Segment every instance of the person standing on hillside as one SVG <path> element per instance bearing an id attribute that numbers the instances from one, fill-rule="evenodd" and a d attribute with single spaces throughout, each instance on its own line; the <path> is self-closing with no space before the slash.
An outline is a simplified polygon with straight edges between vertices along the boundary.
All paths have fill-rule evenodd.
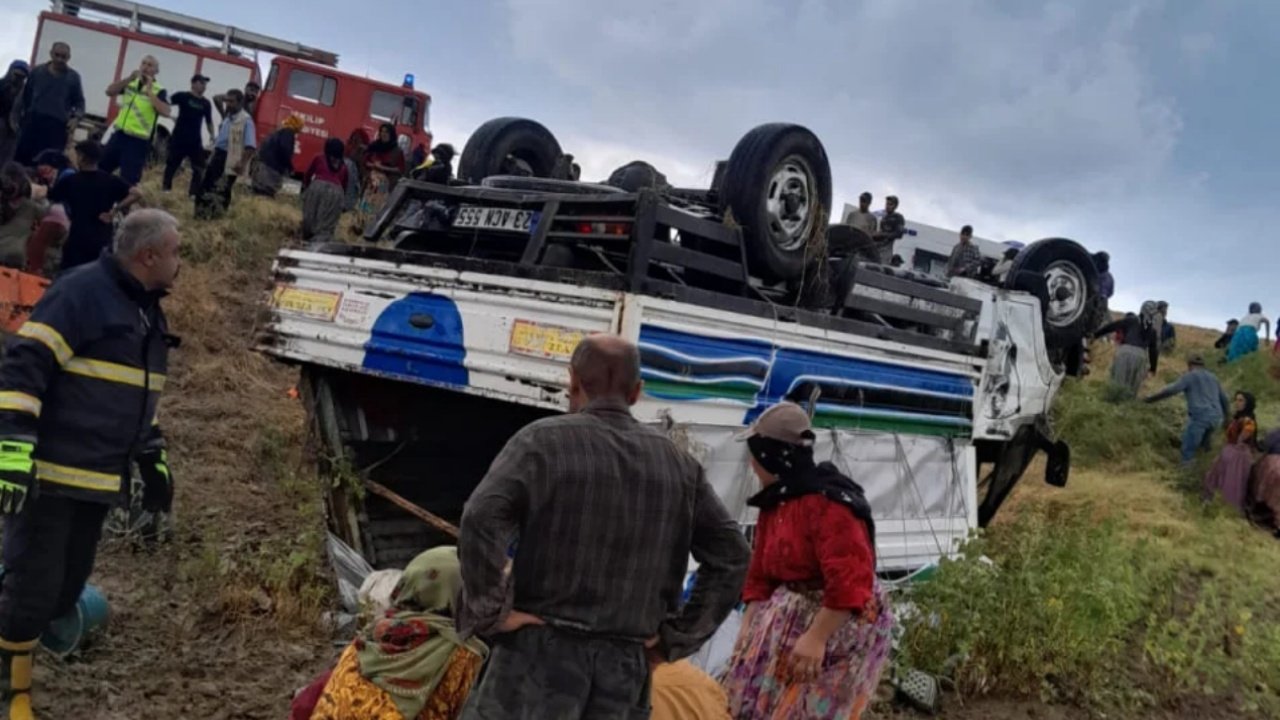
<path id="1" fill-rule="evenodd" d="M 49 61 L 34 68 L 24 88 L 20 110 L 22 121 L 14 160 L 29 167 L 37 154 L 48 148 L 64 153 L 71 130 L 85 112 L 85 100 L 80 75 L 70 67 L 71 49 L 66 42 L 55 42 L 51 48 Z"/>
<path id="2" fill-rule="evenodd" d="M 982 257 L 980 250 L 972 240 L 973 230 L 972 226 L 966 225 L 960 230 L 959 241 L 954 247 L 947 262 L 946 271 L 946 278 L 959 277 L 973 278 L 977 277 L 981 269 Z"/>
<path id="3" fill-rule="evenodd" d="M 122 178 L 132 186 L 140 183 L 152 146 L 152 138 L 160 116 L 168 117 L 171 110 L 166 89 L 158 81 L 159 62 L 153 55 L 143 57 L 139 68 L 126 77 L 107 86 L 106 94 L 116 100 L 118 110 L 100 167 L 104 172 L 113 173 L 118 169 Z"/>
<path id="4" fill-rule="evenodd" d="M 1155 302 L 1148 301 L 1143 304 L 1140 314 L 1128 313 L 1119 320 L 1103 325 L 1094 332 L 1094 338 L 1098 339 L 1118 331 L 1122 337 L 1111 367 L 1111 384 L 1123 389 L 1127 398 L 1133 398 L 1138 394 L 1144 381 L 1149 374 L 1154 375 L 1158 368 L 1159 346 L 1151 319 L 1155 311 Z"/>
<path id="5" fill-rule="evenodd" d="M 245 84 L 243 91 L 235 90 L 214 96 L 212 101 L 220 116 L 224 118 L 234 111 L 228 108 L 228 99 L 232 92 L 240 93 L 241 97 L 238 104 L 239 108 L 244 110 L 252 117 L 256 111 L 256 102 L 261 90 L 260 85 L 255 81 L 250 81 Z"/>
<path id="6" fill-rule="evenodd" d="M 571 356 L 569 384 L 570 414 L 540 420 L 522 429 L 508 442 L 466 504 L 461 523 L 459 549 L 464 584 L 462 630 L 495 638 L 487 672 L 461 716 L 465 720 L 505 720 L 555 718 L 648 719 L 652 665 L 689 656 L 711 636 L 735 605 L 747 571 L 750 550 L 740 529 L 716 495 L 698 462 L 658 430 L 640 424 L 630 413 L 642 389 L 638 348 L 618 336 L 594 335 L 581 341 Z M 680 605 L 690 554 L 700 563 L 689 600 Z M 504 572 L 513 543 L 515 551 L 510 578 Z"/>
<path id="7" fill-rule="evenodd" d="M 1260 303 L 1255 302 L 1250 304 L 1248 314 L 1240 318 L 1239 326 L 1233 336 L 1228 348 L 1227 356 L 1228 362 L 1233 362 L 1257 351 L 1259 347 L 1261 332 L 1264 326 L 1266 340 L 1270 342 L 1271 326 L 1269 321 L 1262 312 L 1262 307 Z"/>
<path id="8" fill-rule="evenodd" d="M 298 133 L 304 128 L 304 121 L 297 115 L 291 115 L 281 122 L 281 127 L 265 137 L 257 151 L 257 158 L 250 181 L 252 193 L 273 198 L 283 186 L 284 179 L 293 173 L 294 158 Z"/>
<path id="9" fill-rule="evenodd" d="M 72 611 L 92 570 L 103 524 L 110 507 L 128 499 L 130 467 L 136 461 L 144 482 L 142 505 L 151 512 L 168 512 L 174 491 L 163 438 L 156 420 L 156 409 L 168 367 L 168 350 L 178 342 L 169 332 L 160 301 L 178 275 L 180 235 L 177 220 L 161 210 L 145 209 L 132 213 L 121 226 L 114 253 L 53 283 L 10 342 L 0 370 L 0 514 L 5 515 L 3 534 L 3 575 L 0 581 L 0 716 L 9 720 L 32 720 L 32 651 L 51 621 Z"/>
<path id="10" fill-rule="evenodd" d="M 204 97 L 209 78 L 199 73 L 191 77 L 190 92 L 177 92 L 171 97 L 172 105 L 178 108 L 178 113 L 168 145 L 162 188 L 165 193 L 171 191 L 174 177 L 184 161 L 190 161 L 191 175 L 188 192 L 189 196 L 195 198 L 200 187 L 205 165 L 205 151 L 201 128 L 206 129 L 210 138 L 214 137 L 211 101 Z"/>
<path id="11" fill-rule="evenodd" d="M 238 177 L 245 174 L 256 149 L 256 130 L 251 116 L 243 108 L 244 95 L 239 91 L 234 89 L 225 94 L 226 113 L 215 139 L 213 155 L 203 179 L 201 188 L 195 203 L 196 217 L 207 219 L 220 215 L 230 207 L 233 187 Z"/>
<path id="12" fill-rule="evenodd" d="M 13 159 L 16 148 L 20 124 L 19 112 L 23 93 L 30 73 L 30 66 L 24 60 L 14 60 L 10 65 L 4 77 L 0 81 L 0 166 Z"/>
<path id="13" fill-rule="evenodd" d="M 859 259 L 869 262 L 883 263 L 884 251 L 887 246 L 891 254 L 892 242 L 886 244 L 878 240 L 879 220 L 871 210 L 873 195 L 869 192 L 863 192 L 859 197 L 859 203 L 858 208 L 849 212 L 844 219 L 844 223 L 862 232 L 871 241 L 871 245 L 860 248 Z"/>
<path id="14" fill-rule="evenodd" d="M 1186 395 L 1188 419 L 1181 442 L 1181 459 L 1184 464 L 1191 463 L 1198 450 L 1209 450 L 1214 430 L 1224 424 L 1225 418 L 1231 413 L 1231 403 L 1217 378 L 1207 370 L 1202 355 L 1192 355 L 1188 360 L 1188 371 L 1174 382 L 1154 394 L 1143 399 L 1147 403 L 1158 402 L 1178 394 Z"/>
<path id="15" fill-rule="evenodd" d="M 885 208 L 879 220 L 878 230 L 874 236 L 880 249 L 880 263 L 889 264 L 892 258 L 894 243 L 906 234 L 905 217 L 898 211 L 899 201 L 896 196 L 890 195 L 885 198 Z"/>
<path id="16" fill-rule="evenodd" d="M 96 261 L 110 245 L 115 212 L 126 210 L 140 199 L 141 193 L 136 186 L 131 186 L 123 179 L 100 170 L 98 166 L 103 150 L 100 144 L 92 140 L 86 140 L 76 145 L 78 172 L 55 183 L 48 193 L 49 202 L 64 204 L 71 225 L 62 255 L 61 271 Z"/>

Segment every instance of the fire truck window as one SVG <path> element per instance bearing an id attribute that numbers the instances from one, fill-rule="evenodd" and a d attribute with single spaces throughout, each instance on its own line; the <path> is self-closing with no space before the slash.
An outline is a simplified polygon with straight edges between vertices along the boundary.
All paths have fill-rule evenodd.
<path id="1" fill-rule="evenodd" d="M 307 100 L 328 106 L 334 105 L 336 94 L 336 80 L 308 71 L 293 68 L 290 73 L 287 94 L 292 97 Z"/>
<path id="2" fill-rule="evenodd" d="M 412 96 L 406 96 L 403 100 L 403 123 L 408 126 L 415 128 L 419 127 L 417 107 L 417 100 Z"/>
<path id="3" fill-rule="evenodd" d="M 373 90 L 369 113 L 372 118 L 382 121 L 396 123 L 401 122 L 403 102 L 400 95 L 379 90 Z"/>

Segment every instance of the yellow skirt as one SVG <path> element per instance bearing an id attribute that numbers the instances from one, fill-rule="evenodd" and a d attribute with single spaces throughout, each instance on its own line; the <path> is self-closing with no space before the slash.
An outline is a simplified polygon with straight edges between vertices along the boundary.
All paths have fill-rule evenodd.
<path id="1" fill-rule="evenodd" d="M 422 711 L 416 718 L 404 718 L 388 693 L 361 675 L 354 644 L 348 646 L 340 657 L 310 720 L 452 720 L 458 717 L 482 665 L 483 658 L 460 646 L 451 656 L 447 670 Z"/>

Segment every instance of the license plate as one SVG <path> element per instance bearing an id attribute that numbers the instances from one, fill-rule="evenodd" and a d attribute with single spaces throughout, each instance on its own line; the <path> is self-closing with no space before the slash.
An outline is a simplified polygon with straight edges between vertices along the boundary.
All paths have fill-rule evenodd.
<path id="1" fill-rule="evenodd" d="M 588 334 L 581 330 L 549 325 L 545 325 L 526 320 L 517 319 L 512 328 L 509 350 L 514 353 L 538 357 L 567 360 L 571 357 L 577 344 Z"/>
<path id="2" fill-rule="evenodd" d="M 285 285 L 277 285 L 274 294 L 274 304 L 277 309 L 322 320 L 331 321 L 336 314 L 342 294 L 334 292 L 311 290 Z"/>
<path id="3" fill-rule="evenodd" d="M 538 211 L 463 205 L 459 209 L 453 224 L 454 228 L 500 230 L 529 233 L 537 219 Z"/>

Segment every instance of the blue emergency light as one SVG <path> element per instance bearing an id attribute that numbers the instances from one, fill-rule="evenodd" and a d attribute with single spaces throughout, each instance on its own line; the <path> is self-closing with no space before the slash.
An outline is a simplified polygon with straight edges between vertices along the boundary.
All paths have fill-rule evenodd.
<path id="1" fill-rule="evenodd" d="M 404 76 L 403 87 L 413 89 L 414 87 L 415 78 L 413 74 L 408 73 Z"/>

